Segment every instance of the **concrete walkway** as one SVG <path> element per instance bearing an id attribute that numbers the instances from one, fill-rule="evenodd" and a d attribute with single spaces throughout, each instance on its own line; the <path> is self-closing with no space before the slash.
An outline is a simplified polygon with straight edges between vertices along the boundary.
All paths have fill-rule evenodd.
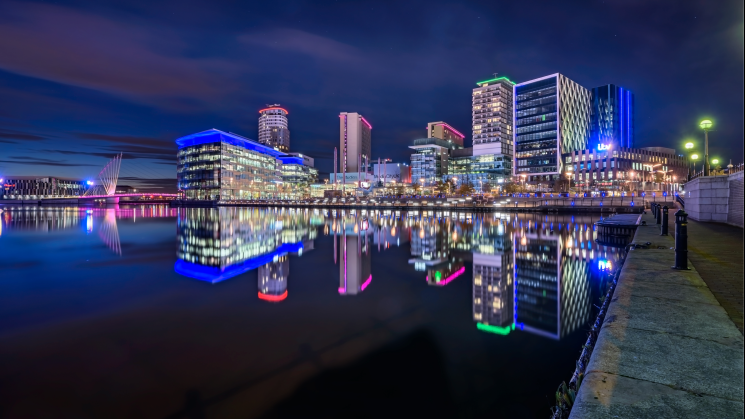
<path id="1" fill-rule="evenodd" d="M 695 269 L 688 271 L 676 271 L 669 268 L 674 264 L 673 237 L 660 235 L 651 213 L 642 218 L 648 225 L 639 227 L 633 241 L 638 244 L 651 243 L 648 249 L 631 250 L 625 263 L 612 301 L 572 412 L 570 419 L 599 418 L 743 418 L 743 336 Z"/>
<path id="2" fill-rule="evenodd" d="M 738 328 L 741 334 L 743 333 L 743 284 L 745 273 L 743 269 L 743 229 L 738 227 L 724 224 L 697 222 L 689 219 L 688 229 L 689 241 L 689 259 L 715 297 Z M 670 222 L 674 223 L 674 217 L 670 217 Z M 674 231 L 674 224 L 669 228 Z"/>

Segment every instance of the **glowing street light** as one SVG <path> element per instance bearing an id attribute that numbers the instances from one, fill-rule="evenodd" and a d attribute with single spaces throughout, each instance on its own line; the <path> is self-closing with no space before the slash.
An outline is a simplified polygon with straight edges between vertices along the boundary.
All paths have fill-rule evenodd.
<path id="1" fill-rule="evenodd" d="M 686 149 L 691 150 L 694 146 L 695 145 L 691 142 L 687 142 L 685 145 L 685 147 Z"/>
<path id="2" fill-rule="evenodd" d="M 708 147 L 708 133 L 713 125 L 712 121 L 708 119 L 701 121 L 699 125 L 701 129 L 703 129 L 705 133 L 705 140 L 704 161 L 704 176 L 709 176 L 710 174 L 709 158 Z"/>
<path id="3" fill-rule="evenodd" d="M 699 158 L 698 154 L 693 154 L 691 155 L 691 159 L 693 162 L 693 170 L 695 174 L 695 161 Z"/>

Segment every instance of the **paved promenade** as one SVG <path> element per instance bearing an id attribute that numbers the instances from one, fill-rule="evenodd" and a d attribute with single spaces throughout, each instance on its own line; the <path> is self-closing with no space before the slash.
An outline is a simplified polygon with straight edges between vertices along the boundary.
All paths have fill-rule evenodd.
<path id="1" fill-rule="evenodd" d="M 650 213 L 642 217 L 648 225 L 639 227 L 634 239 L 637 244 L 651 243 L 648 249 L 631 250 L 626 261 L 571 415 L 570 419 L 599 418 L 743 418 L 743 336 L 710 290 L 693 263 L 691 271 L 675 271 L 669 267 L 674 264 L 673 238 L 661 236 Z M 701 234 L 694 225 L 690 234 Z M 706 253 L 703 243 L 697 250 Z M 697 256 L 695 251 L 689 253 L 694 260 Z"/>
<path id="2" fill-rule="evenodd" d="M 741 334 L 743 333 L 743 279 L 745 275 L 743 267 L 743 229 L 725 224 L 696 222 L 689 219 L 688 229 L 689 241 L 689 259 L 715 297 L 738 328 Z M 670 217 L 670 231 L 674 232 L 674 217 Z"/>

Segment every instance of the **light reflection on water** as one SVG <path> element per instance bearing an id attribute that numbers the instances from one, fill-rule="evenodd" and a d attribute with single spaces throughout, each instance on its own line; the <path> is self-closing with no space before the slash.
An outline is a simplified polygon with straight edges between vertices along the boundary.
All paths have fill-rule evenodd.
<path id="1" fill-rule="evenodd" d="M 592 276 L 602 276 L 602 270 L 590 268 L 596 265 L 604 268 L 618 263 L 619 249 L 595 245 L 596 233 L 592 226 L 593 218 L 554 215 L 433 211 L 359 210 L 275 208 L 222 208 L 218 209 L 181 209 L 178 216 L 179 259 L 175 265 L 176 272 L 189 277 L 214 283 L 228 279 L 252 269 L 258 269 L 260 298 L 274 302 L 283 301 L 288 295 L 289 267 L 286 256 L 311 251 L 318 234 L 333 236 L 334 255 L 316 255 L 334 261 L 339 267 L 339 295 L 359 295 L 373 280 L 373 254 L 409 244 L 412 270 L 423 273 L 424 279 L 429 286 L 442 287 L 464 276 L 466 263 L 471 262 L 473 275 L 473 319 L 482 331 L 503 334 L 518 330 L 558 340 L 590 321 Z"/>
<path id="2" fill-rule="evenodd" d="M 455 382 L 469 382 L 469 376 L 479 374 L 460 366 L 463 362 L 450 345 L 474 344 L 474 335 L 462 335 L 465 326 L 484 338 L 485 354 L 496 354 L 483 367 L 486 372 L 505 374 L 512 383 L 521 372 L 498 354 L 502 345 L 531 345 L 527 352 L 543 350 L 553 369 L 525 384 L 513 383 L 508 391 L 500 382 L 490 384 L 482 390 L 494 392 L 494 404 L 508 403 L 498 394 L 532 394 L 519 405 L 535 414 L 524 417 L 545 417 L 555 385 L 569 377 L 585 336 L 584 331 L 604 290 L 607 270 L 618 264 L 620 249 L 596 245 L 593 223 L 598 217 L 513 213 L 477 213 L 442 211 L 354 210 L 314 208 L 250 208 L 170 209 L 159 205 L 133 208 L 5 209 L 0 227 L 0 241 L 16 233 L 48 233 L 70 229 L 88 236 L 94 233 L 112 256 L 125 262 L 136 249 L 120 237 L 137 218 L 176 225 L 175 259 L 156 263 L 168 263 L 178 279 L 205 281 L 216 291 L 254 271 L 257 283 L 252 298 L 279 310 L 286 306 L 293 317 L 306 315 L 290 302 L 308 300 L 304 295 L 314 295 L 305 288 L 309 279 L 321 294 L 323 309 L 340 310 L 331 299 L 364 301 L 371 292 L 379 310 L 395 310 L 396 305 L 424 306 L 443 318 L 436 323 L 419 322 L 417 327 L 435 329 L 435 335 L 449 336 L 450 343 L 442 343 L 451 370 L 463 369 Z M 408 296 L 396 295 L 391 284 L 413 279 L 412 287 L 427 292 Z M 323 271 L 291 270 L 302 258 L 330 268 Z M 266 340 L 257 344 L 270 353 L 284 350 L 277 341 Z M 348 318 L 354 324 L 356 319 L 349 308 L 332 316 L 331 322 Z M 291 330 L 287 319 L 273 319 L 276 330 Z M 560 342 L 563 346 L 541 348 L 534 340 Z M 288 390 L 277 395 L 262 411 L 289 395 Z M 471 396 L 455 396 L 462 411 Z M 290 390 L 303 379 L 285 378 Z M 113 269 L 100 267 L 101 276 L 117 274 Z M 466 296 L 472 309 L 454 303 Z M 374 347 L 353 353 L 357 359 Z M 535 359 L 518 359 L 518 363 L 547 361 Z M 474 412 L 483 413 L 497 409 L 488 406 Z M 168 278 L 170 288 L 184 286 Z M 363 328 L 363 322 L 344 328 Z M 204 297 L 211 288 L 199 288 Z M 214 345 L 226 345 L 230 341 L 215 341 Z M 219 305 L 210 308 L 211 313 L 221 310 Z M 148 278 L 150 282 L 167 278 Z"/>

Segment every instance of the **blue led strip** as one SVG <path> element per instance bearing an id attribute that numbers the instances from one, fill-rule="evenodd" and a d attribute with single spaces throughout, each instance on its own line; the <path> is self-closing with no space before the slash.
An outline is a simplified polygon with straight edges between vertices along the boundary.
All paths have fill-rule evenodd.
<path id="1" fill-rule="evenodd" d="M 228 133 L 215 129 L 211 129 L 202 132 L 179 138 L 175 141 L 179 149 L 186 147 L 203 144 L 210 143 L 224 142 L 229 144 L 238 146 L 264 154 L 270 155 L 274 157 L 286 156 L 286 154 L 269 147 L 256 142 L 247 138 L 232 133 Z"/>
<path id="2" fill-rule="evenodd" d="M 241 263 L 235 264 L 224 268 L 213 266 L 207 266 L 182 260 L 178 260 L 174 266 L 174 270 L 180 274 L 195 279 L 212 283 L 217 283 L 257 268 L 273 261 L 275 256 L 279 256 L 288 253 L 295 253 L 303 248 L 303 242 L 296 243 L 286 243 L 281 245 L 272 252 L 246 260 Z"/>

